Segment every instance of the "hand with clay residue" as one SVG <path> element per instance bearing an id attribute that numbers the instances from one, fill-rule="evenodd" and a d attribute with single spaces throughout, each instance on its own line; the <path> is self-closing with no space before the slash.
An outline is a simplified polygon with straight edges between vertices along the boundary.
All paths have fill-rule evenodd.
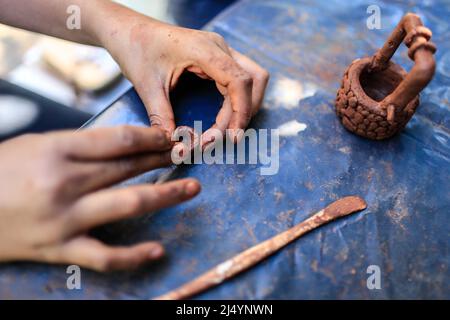
<path id="1" fill-rule="evenodd" d="M 100 271 L 135 268 L 161 257 L 164 253 L 162 246 L 156 242 L 151 241 L 129 246 L 109 246 L 87 234 L 90 229 L 108 223 L 137 216 L 191 199 L 200 191 L 200 184 L 194 179 L 183 179 L 155 185 L 136 185 L 128 187 L 107 188 L 119 182 L 155 168 L 171 164 L 170 150 L 172 145 L 164 131 L 158 128 L 125 127 L 91 129 L 79 132 L 62 132 L 40 135 L 26 135 L 0 144 L 0 254 L 0 262 L 23 260 L 77 265 Z"/>
<path id="2" fill-rule="evenodd" d="M 235 141 L 242 137 L 243 131 L 261 106 L 269 77 L 269 73 L 255 62 L 231 48 L 220 34 L 183 28 L 163 23 L 129 9 L 109 0 L 14 0 L 0 0 L 0 22 L 73 41 L 106 48 L 120 66 L 125 76 L 131 81 L 145 105 L 152 125 L 160 127 L 171 135 L 176 126 L 168 92 L 173 89 L 183 72 L 191 72 L 202 78 L 215 81 L 217 88 L 224 97 L 224 102 L 213 127 L 223 134 L 229 128 L 231 137 Z M 67 28 L 67 9 L 77 7 L 81 15 L 80 28 L 73 30 Z M 204 145 L 214 140 L 217 130 L 211 130 L 203 133 L 202 144 Z"/>
<path id="3" fill-rule="evenodd" d="M 118 62 L 127 78 L 133 83 L 147 109 L 152 125 L 161 127 L 169 133 L 173 132 L 176 126 L 173 112 L 169 98 L 169 91 L 173 89 L 183 72 L 191 72 L 202 78 L 214 80 L 219 91 L 224 97 L 224 103 L 216 118 L 216 122 L 213 127 L 224 133 L 226 129 L 234 129 L 231 133 L 233 139 L 238 140 L 242 137 L 242 130 L 235 129 L 245 129 L 251 119 L 258 111 L 262 102 L 269 77 L 268 72 L 249 58 L 241 54 L 228 46 L 223 37 L 216 33 L 188 29 L 170 25 L 136 14 L 116 14 L 125 16 L 117 23 L 115 19 L 113 25 L 100 37 L 102 44 Z M 213 136 L 213 130 L 202 135 L 204 143 L 208 143 Z"/>

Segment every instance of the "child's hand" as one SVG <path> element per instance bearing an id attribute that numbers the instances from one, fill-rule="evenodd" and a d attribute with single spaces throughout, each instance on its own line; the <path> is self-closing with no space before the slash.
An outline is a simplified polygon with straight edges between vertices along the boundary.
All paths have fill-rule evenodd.
<path id="1" fill-rule="evenodd" d="M 163 23 L 119 5 L 113 1 L 103 0 L 92 1 L 86 0 L 18 0 L 12 1 L 0 0 L 0 21 L 15 26 L 78 42 L 105 47 L 120 65 L 124 74 L 133 84 L 147 109 L 152 125 L 159 126 L 171 134 L 175 128 L 174 117 L 169 98 L 169 92 L 176 84 L 181 74 L 185 71 L 193 72 L 200 77 L 215 80 L 218 89 L 224 97 L 224 103 L 217 116 L 214 127 L 223 133 L 227 129 L 245 129 L 251 119 L 258 111 L 262 103 L 269 76 L 268 72 L 249 58 L 232 49 L 219 34 L 183 28 Z M 81 28 L 73 30 L 67 28 L 67 8 L 73 6 L 80 7 L 81 16 Z M 211 132 L 203 134 L 203 143 L 209 143 Z M 231 138 L 239 139 L 238 132 L 234 131 Z"/>
<path id="2" fill-rule="evenodd" d="M 157 242 L 147 242 L 128 247 L 109 246 L 87 235 L 89 229 L 107 223 L 135 216 L 176 204 L 194 197 L 200 190 L 200 184 L 194 179 L 179 180 L 157 185 L 141 185 L 122 188 L 106 188 L 116 183 L 151 169 L 171 164 L 170 154 L 171 144 L 162 130 L 155 128 L 120 127 L 118 128 L 92 129 L 79 132 L 63 132 L 41 135 L 26 135 L 0 144 L 0 261 L 27 260 L 55 263 L 74 264 L 100 271 L 135 268 L 147 262 L 160 258 L 163 254 L 163 248 Z"/>
<path id="3" fill-rule="evenodd" d="M 141 98 L 146 106 L 152 125 L 161 127 L 170 133 L 175 129 L 174 117 L 169 98 L 169 92 L 176 84 L 181 74 L 185 71 L 193 72 L 200 77 L 215 80 L 218 89 L 225 98 L 223 106 L 217 116 L 214 127 L 223 132 L 227 129 L 245 129 L 251 119 L 258 111 L 262 103 L 269 76 L 268 72 L 249 58 L 230 48 L 221 36 L 215 33 L 187 29 L 166 24 L 133 13 L 128 17 L 117 13 L 118 18 L 106 20 L 102 28 L 104 32 L 101 43 L 112 55 L 120 65 L 124 73 L 134 85 Z"/>

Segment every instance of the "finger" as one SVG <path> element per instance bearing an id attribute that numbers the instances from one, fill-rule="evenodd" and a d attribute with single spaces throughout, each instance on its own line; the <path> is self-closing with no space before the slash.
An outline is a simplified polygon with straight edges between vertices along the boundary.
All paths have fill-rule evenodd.
<path id="1" fill-rule="evenodd" d="M 138 216 L 153 211 L 177 204 L 192 198 L 200 192 L 200 184 L 195 179 L 183 179 L 156 185 L 141 185 L 118 189 L 112 189 L 100 191 L 86 196 L 77 201 L 70 211 L 70 220 L 75 232 L 85 231 L 97 226 L 127 218 Z"/>
<path id="2" fill-rule="evenodd" d="M 216 117 L 216 120 L 212 127 L 204 132 L 202 136 L 202 145 L 203 149 L 206 145 L 215 141 L 217 133 L 217 131 L 221 131 L 220 132 L 223 137 L 228 126 L 233 112 L 230 101 L 229 97 L 225 97 L 222 107 L 219 111 Z"/>
<path id="3" fill-rule="evenodd" d="M 165 132 L 157 128 L 140 127 L 130 126 L 118 126 L 120 127 L 100 128 L 83 130 L 75 133 L 61 133 L 59 137 L 61 146 L 66 149 L 66 153 L 73 158 L 81 160 L 93 160 L 108 159 L 146 152 L 167 150 L 171 148 L 172 144 Z"/>
<path id="4" fill-rule="evenodd" d="M 265 91 L 269 80 L 269 73 L 254 61 L 248 57 L 242 54 L 230 47 L 229 50 L 232 56 L 242 68 L 248 72 L 252 77 L 253 81 L 252 96 L 252 116 L 254 116 L 259 110 L 262 104 L 264 96 Z"/>
<path id="5" fill-rule="evenodd" d="M 227 91 L 227 94 L 230 98 L 232 110 L 232 114 L 229 125 L 229 129 L 245 129 L 249 122 L 251 117 L 252 103 L 252 77 L 244 70 L 229 56 L 224 53 L 221 53 L 213 59 L 209 58 L 206 62 L 201 62 L 201 66 L 206 73 L 220 85 L 226 87 Z"/>
<path id="6" fill-rule="evenodd" d="M 230 99 L 229 97 L 225 97 L 222 108 L 220 109 L 218 115 L 217 113 L 215 124 L 212 126 L 217 129 L 218 129 L 223 132 L 228 128 L 233 112 Z"/>
<path id="7" fill-rule="evenodd" d="M 167 132 L 170 138 L 175 128 L 175 123 L 173 111 L 170 101 L 169 94 L 169 90 L 165 89 L 163 85 L 157 82 L 154 82 L 145 87 L 137 87 L 136 89 L 144 104 L 146 108 L 152 127 L 157 127 L 162 129 Z"/>
<path id="8" fill-rule="evenodd" d="M 60 259 L 62 263 L 74 264 L 101 272 L 120 270 L 131 270 L 136 269 L 148 263 L 161 258 L 164 254 L 164 249 L 158 242 L 147 242 L 131 246 L 109 246 L 95 239 L 84 236 L 81 236 L 70 241 L 65 244 L 59 249 L 60 253 Z"/>
<path id="9" fill-rule="evenodd" d="M 69 182 L 77 186 L 76 190 L 79 195 L 94 191 L 102 188 L 107 187 L 154 169 L 168 166 L 172 164 L 171 155 L 171 151 L 164 151 L 166 152 L 144 154 L 118 159 L 103 161 L 76 163 L 72 164 L 73 179 Z"/>

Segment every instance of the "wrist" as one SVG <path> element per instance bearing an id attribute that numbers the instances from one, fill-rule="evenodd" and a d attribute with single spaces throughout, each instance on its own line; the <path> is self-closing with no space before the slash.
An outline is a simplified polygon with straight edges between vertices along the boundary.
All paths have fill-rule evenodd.
<path id="1" fill-rule="evenodd" d="M 89 26 L 90 32 L 97 45 L 103 47 L 112 53 L 118 48 L 122 50 L 129 40 L 131 31 L 134 27 L 134 26 L 146 24 L 162 24 L 162 23 L 128 8 L 113 2 L 107 1 L 107 3 L 102 2 L 98 12 L 100 13 L 95 13 L 93 17 L 88 20 L 91 21 Z M 150 31 L 153 28 L 149 28 Z"/>

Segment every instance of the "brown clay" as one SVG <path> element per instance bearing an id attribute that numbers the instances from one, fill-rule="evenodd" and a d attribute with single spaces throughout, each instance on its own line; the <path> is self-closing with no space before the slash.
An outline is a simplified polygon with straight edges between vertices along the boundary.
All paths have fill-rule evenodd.
<path id="1" fill-rule="evenodd" d="M 434 75 L 435 63 L 433 55 L 436 50 L 435 45 L 430 40 L 432 33 L 428 28 L 424 27 L 418 15 L 409 13 L 404 16 L 382 48 L 373 57 L 354 60 L 345 72 L 340 88 L 337 93 L 335 105 L 337 114 L 345 127 L 350 131 L 366 138 L 378 140 L 389 138 L 404 128 L 413 115 L 419 103 L 419 93 L 430 81 Z M 408 74 L 402 67 L 389 60 L 393 55 L 403 40 L 408 48 L 408 56 L 416 63 Z"/>
<path id="2" fill-rule="evenodd" d="M 252 247 L 211 269 L 190 282 L 168 293 L 158 297 L 155 299 L 162 300 L 176 300 L 185 299 L 203 291 L 213 287 L 255 265 L 293 241 L 310 231 L 327 223 L 336 219 L 367 208 L 364 200 L 356 196 L 349 196 L 340 199 L 332 203 L 309 218 L 293 227 L 263 242 Z"/>

